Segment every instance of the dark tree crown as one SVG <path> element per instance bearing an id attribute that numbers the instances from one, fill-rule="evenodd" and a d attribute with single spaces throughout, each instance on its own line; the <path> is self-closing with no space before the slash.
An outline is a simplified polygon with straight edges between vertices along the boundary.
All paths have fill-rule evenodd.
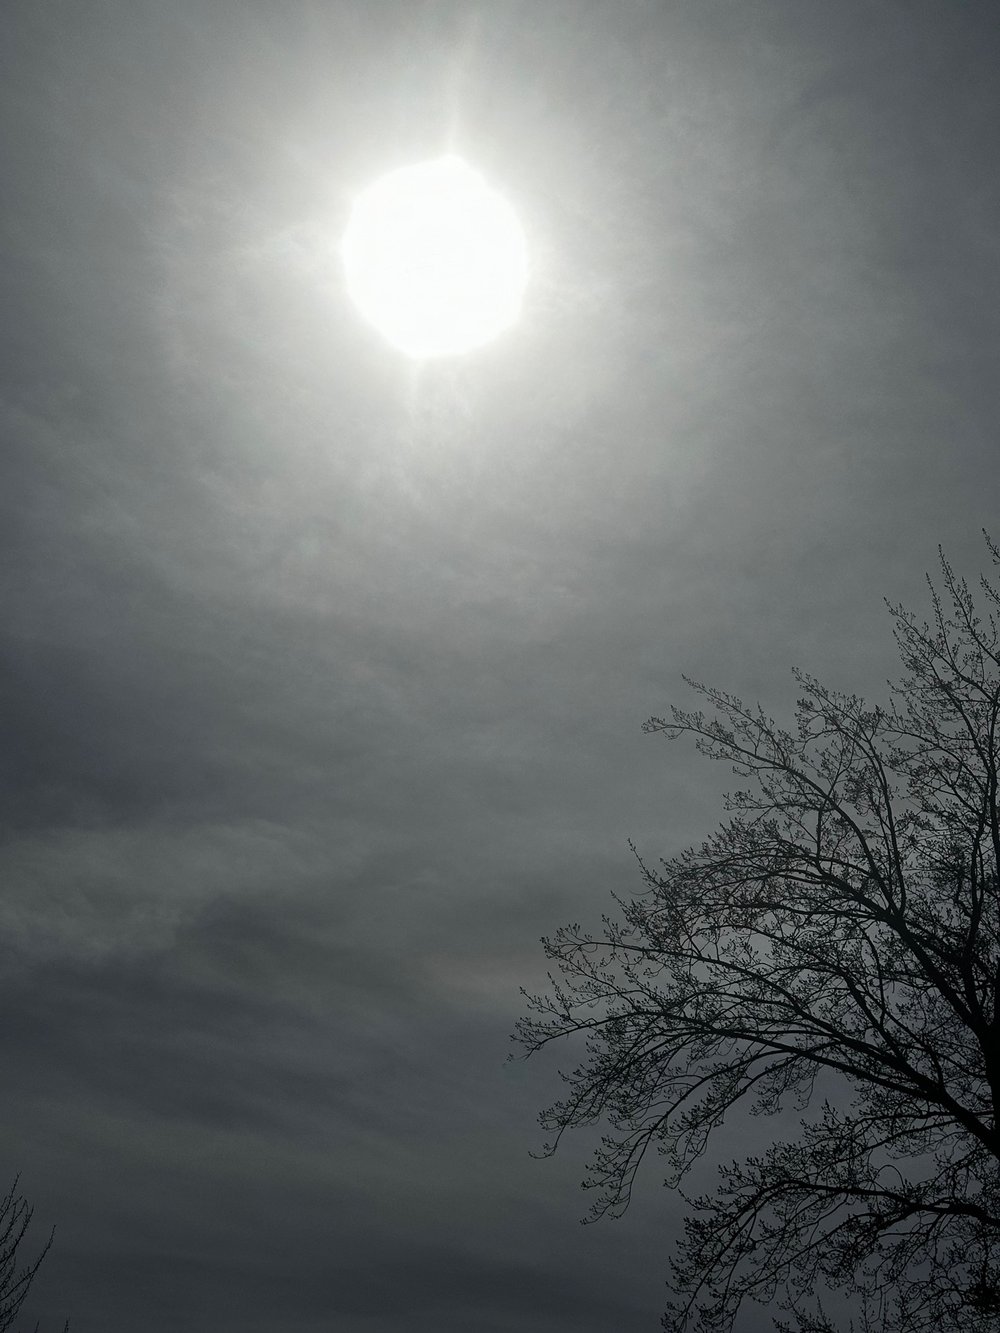
<path id="1" fill-rule="evenodd" d="M 798 1136 L 721 1169 L 715 1194 L 684 1198 L 690 1211 L 673 1268 L 667 1332 L 728 1333 L 745 1299 L 775 1305 L 790 1319 L 775 1326 L 798 1333 L 833 1333 L 835 1326 L 816 1299 L 823 1291 L 851 1295 L 864 1329 L 977 1333 L 1000 1330 L 1000 767 L 1000 592 L 984 577 L 985 620 L 941 553 L 943 596 L 930 580 L 933 620 L 920 623 L 901 606 L 888 605 L 904 670 L 883 707 L 831 690 L 800 670 L 795 724 L 790 730 L 728 693 L 688 680 L 707 708 L 650 718 L 646 732 L 693 737 L 703 755 L 728 763 L 744 785 L 726 798 L 727 819 L 708 840 L 653 869 L 640 860 L 644 889 L 595 935 L 570 925 L 542 942 L 556 969 L 548 994 L 533 997 L 515 1036 L 527 1055 L 562 1037 L 584 1034 L 584 1059 L 564 1080 L 567 1093 L 541 1117 L 553 1153 L 567 1128 L 601 1123 L 607 1131 L 585 1184 L 599 1193 L 590 1218 L 625 1211 L 636 1171 L 652 1145 L 666 1162 L 666 1184 L 676 1188 L 733 1107 L 764 1116 L 793 1103 L 803 1112 Z M 844 1090 L 817 1105 L 816 1082 Z M 1000 552 L 985 536 L 995 565 Z"/>
<path id="2" fill-rule="evenodd" d="M 24 1198 L 18 1194 L 19 1177 L 15 1176 L 9 1191 L 0 1201 L 0 1333 L 12 1328 L 40 1267 L 53 1242 L 54 1229 L 33 1263 L 19 1265 L 19 1251 L 33 1216 L 33 1210 Z M 64 1325 L 63 1333 L 69 1333 L 69 1320 Z M 37 1324 L 33 1333 L 39 1333 Z"/>

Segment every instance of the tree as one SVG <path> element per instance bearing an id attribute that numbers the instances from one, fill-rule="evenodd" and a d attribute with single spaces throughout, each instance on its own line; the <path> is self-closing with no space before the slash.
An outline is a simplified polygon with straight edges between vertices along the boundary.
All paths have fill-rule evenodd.
<path id="1" fill-rule="evenodd" d="M 33 1210 L 24 1198 L 16 1193 L 20 1177 L 16 1177 L 8 1193 L 0 1202 L 0 1333 L 11 1328 L 29 1291 L 39 1268 L 53 1241 L 54 1228 L 41 1252 L 33 1263 L 18 1270 L 18 1250 L 33 1216 Z M 67 1320 L 62 1333 L 68 1333 L 70 1324 Z"/>
<path id="2" fill-rule="evenodd" d="M 747 786 L 725 798 L 728 818 L 707 841 L 652 869 L 639 859 L 644 889 L 595 935 L 571 924 L 542 942 L 557 971 L 548 994 L 532 997 L 514 1036 L 528 1056 L 562 1037 L 586 1036 L 583 1061 L 563 1078 L 567 1094 L 540 1117 L 554 1153 L 566 1129 L 600 1123 L 608 1129 L 584 1185 L 601 1191 L 588 1220 L 625 1211 L 636 1172 L 651 1145 L 667 1160 L 667 1185 L 677 1188 L 728 1113 L 772 1114 L 793 1105 L 800 1128 L 763 1152 L 721 1168 L 714 1194 L 683 1197 L 689 1212 L 675 1257 L 664 1329 L 727 1333 L 746 1299 L 778 1307 L 778 1329 L 834 1333 L 821 1301 L 827 1294 L 848 1293 L 860 1311 L 850 1326 L 913 1333 L 996 1333 L 1000 1322 L 1000 591 L 981 577 L 988 619 L 980 620 L 972 593 L 940 553 L 944 596 L 930 580 L 932 624 L 887 602 L 905 674 L 890 690 L 888 706 L 869 706 L 798 671 L 797 726 L 789 731 L 730 694 L 687 680 L 710 708 L 649 719 L 646 732 L 694 737 L 701 753 L 729 764 Z M 1000 553 L 985 533 L 994 565 Z"/>

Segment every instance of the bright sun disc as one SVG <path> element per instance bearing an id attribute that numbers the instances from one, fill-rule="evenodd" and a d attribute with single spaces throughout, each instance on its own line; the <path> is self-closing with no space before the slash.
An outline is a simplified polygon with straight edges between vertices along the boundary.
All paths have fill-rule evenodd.
<path id="1" fill-rule="evenodd" d="M 417 359 L 461 354 L 482 345 L 511 325 L 519 315 L 527 274 L 524 234 L 510 205 L 459 157 L 450 156 L 398 169 L 378 179 L 356 199 L 342 245 L 348 292 L 361 312 L 396 348 Z"/>

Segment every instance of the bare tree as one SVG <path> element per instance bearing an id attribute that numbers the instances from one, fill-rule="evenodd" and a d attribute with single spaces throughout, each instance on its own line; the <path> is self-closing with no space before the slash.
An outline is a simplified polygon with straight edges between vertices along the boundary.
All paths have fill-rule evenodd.
<path id="1" fill-rule="evenodd" d="M 34 1262 L 18 1269 L 18 1250 L 33 1216 L 33 1210 L 22 1196 L 16 1194 L 20 1177 L 16 1177 L 8 1193 L 0 1202 L 0 1333 L 12 1327 L 40 1266 L 51 1246 L 54 1236 L 54 1227 L 43 1249 Z M 68 1319 L 62 1333 L 69 1333 Z"/>
<path id="2" fill-rule="evenodd" d="M 729 764 L 747 786 L 725 798 L 729 817 L 707 841 L 652 869 L 640 860 L 644 889 L 594 936 L 573 924 L 542 943 L 556 968 L 549 993 L 534 997 L 514 1036 L 529 1055 L 559 1038 L 586 1035 L 583 1060 L 564 1080 L 567 1094 L 540 1117 L 554 1152 L 567 1128 L 602 1123 L 608 1130 L 585 1185 L 601 1191 L 589 1219 L 623 1212 L 639 1165 L 652 1144 L 666 1158 L 668 1186 L 676 1187 L 733 1108 L 766 1115 L 794 1105 L 800 1129 L 758 1155 L 721 1168 L 714 1194 L 688 1197 L 684 1236 L 674 1257 L 664 1329 L 727 1333 L 746 1299 L 778 1308 L 778 1329 L 833 1333 L 820 1300 L 844 1292 L 857 1310 L 850 1326 L 913 1333 L 996 1333 L 1000 1317 L 1000 591 L 983 577 L 986 621 L 942 554 L 943 594 L 931 582 L 932 624 L 888 603 L 904 671 L 883 708 L 834 691 L 798 670 L 797 725 L 790 731 L 728 693 L 688 681 L 711 709 L 649 719 L 645 731 L 694 738 L 701 753 Z M 994 565 L 1000 553 L 986 535 Z"/>

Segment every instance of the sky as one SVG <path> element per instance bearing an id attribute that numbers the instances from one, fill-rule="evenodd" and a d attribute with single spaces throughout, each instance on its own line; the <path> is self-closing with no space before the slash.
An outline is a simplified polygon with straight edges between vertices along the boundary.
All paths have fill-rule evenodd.
<path id="1" fill-rule="evenodd" d="M 654 863 L 713 831 L 727 775 L 640 725 L 689 698 L 682 672 L 791 715 L 794 665 L 876 701 L 898 669 L 883 596 L 924 612 L 938 544 L 970 579 L 989 565 L 980 529 L 998 536 L 1000 26 L 992 3 L 865 0 L 339 0 L 6 0 L 0 12 L 0 726 L 0 1179 L 20 1172 L 36 1250 L 57 1229 L 22 1322 L 96 1333 L 653 1333 L 666 1300 L 667 1260 L 684 1212 L 650 1160 L 625 1218 L 581 1228 L 589 1141 L 571 1137 L 545 1162 L 537 1119 L 579 1051 L 507 1063 L 522 987 L 545 988 L 541 936 L 572 920 L 591 925 L 641 887 L 628 841 Z M 417 364 L 390 348 L 347 299 L 338 246 L 356 193 L 385 170 L 457 151 L 511 201 L 526 231 L 530 274 L 521 321 L 475 354 Z M 757 1121 L 723 1130 L 718 1161 L 777 1130 Z M 748 1309 L 740 1333 L 770 1329 L 767 1311 Z"/>

